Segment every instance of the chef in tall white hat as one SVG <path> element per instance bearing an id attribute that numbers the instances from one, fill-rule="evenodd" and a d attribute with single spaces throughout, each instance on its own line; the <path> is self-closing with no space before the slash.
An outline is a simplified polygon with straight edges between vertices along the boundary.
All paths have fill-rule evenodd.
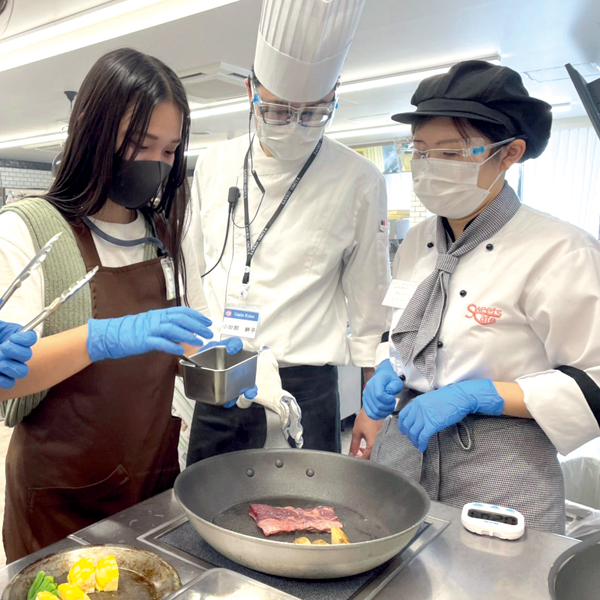
<path id="1" fill-rule="evenodd" d="M 283 389 L 296 398 L 302 410 L 305 448 L 340 452 L 340 407 L 337 366 L 351 363 L 371 373 L 387 314 L 381 304 L 389 283 L 386 188 L 384 178 L 376 166 L 349 148 L 323 135 L 336 110 L 339 75 L 355 33 L 365 0 L 264 0 L 253 72 L 246 82 L 250 103 L 250 122 L 254 121 L 256 131 L 210 148 L 196 166 L 192 195 L 191 235 L 195 238 L 195 247 L 213 322 L 219 326 L 221 336 L 240 335 L 250 350 L 268 346 L 278 360 Z M 237 407 L 225 412 L 200 403 L 195 406 L 188 458 L 188 464 L 218 453 L 263 446 L 266 432 L 264 409 L 256 405 L 244 410 Z M 357 418 L 352 452 L 368 458 L 381 424 L 368 418 L 362 411 Z"/>
<path id="2" fill-rule="evenodd" d="M 255 57 L 254 69 L 257 77 L 272 94 L 287 102 L 304 103 L 325 98 L 335 87 L 360 18 L 366 0 L 264 0 Z"/>

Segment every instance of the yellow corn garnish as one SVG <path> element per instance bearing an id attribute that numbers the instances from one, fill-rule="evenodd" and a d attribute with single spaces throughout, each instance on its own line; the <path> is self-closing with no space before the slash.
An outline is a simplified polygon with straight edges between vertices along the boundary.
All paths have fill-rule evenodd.
<path id="1" fill-rule="evenodd" d="M 66 583 L 58 586 L 58 596 L 59 600 L 90 600 L 89 596 L 78 587 L 72 584 Z"/>
<path id="2" fill-rule="evenodd" d="M 99 560 L 96 567 L 95 582 L 96 590 L 100 592 L 118 591 L 119 572 L 115 556 L 111 555 Z"/>
<path id="3" fill-rule="evenodd" d="M 348 538 L 344 532 L 339 528 L 335 527 L 331 527 L 331 532 L 332 544 L 349 544 L 350 542 Z"/>
<path id="4" fill-rule="evenodd" d="M 49 592 L 45 591 L 41 591 L 43 592 L 38 592 L 35 598 L 35 600 L 56 600 L 57 597 L 53 594 Z"/>
<path id="5" fill-rule="evenodd" d="M 93 562 L 88 558 L 82 558 L 73 565 L 68 575 L 68 583 L 79 588 L 86 593 L 93 593 L 95 588 L 95 568 Z"/>
<path id="6" fill-rule="evenodd" d="M 294 544 L 299 545 L 311 545 L 311 543 L 309 539 L 305 537 L 299 537 L 294 540 Z"/>

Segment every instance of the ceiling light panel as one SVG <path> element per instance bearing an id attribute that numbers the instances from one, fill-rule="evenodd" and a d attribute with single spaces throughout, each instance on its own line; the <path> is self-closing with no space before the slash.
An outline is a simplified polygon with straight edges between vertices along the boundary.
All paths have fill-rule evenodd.
<path id="1" fill-rule="evenodd" d="M 341 85 L 339 89 L 339 94 L 343 94 L 404 84 L 414 82 L 418 82 L 428 77 L 444 74 L 451 68 L 452 64 L 440 66 L 434 66 L 411 71 L 403 72 L 391 75 L 368 79 L 350 82 Z M 499 65 L 501 60 L 496 56 L 491 56 L 478 59 Z"/>
<path id="2" fill-rule="evenodd" d="M 42 134 L 25 138 L 14 139 L 12 140 L 0 141 L 0 149 L 14 148 L 47 144 L 54 142 L 64 141 L 67 137 L 67 132 L 56 132 L 58 133 Z"/>
<path id="3" fill-rule="evenodd" d="M 240 0 L 124 0 L 87 12 L 20 35 L 12 37 L 0 42 L 0 71 L 6 71 L 14 68 L 139 31 L 239 1 Z"/>

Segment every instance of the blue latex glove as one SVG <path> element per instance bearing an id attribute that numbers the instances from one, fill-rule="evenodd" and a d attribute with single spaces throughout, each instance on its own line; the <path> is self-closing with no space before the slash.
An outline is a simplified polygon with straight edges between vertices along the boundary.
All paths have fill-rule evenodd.
<path id="1" fill-rule="evenodd" d="M 426 450 L 430 437 L 448 427 L 459 422 L 468 415 L 474 413 L 479 413 L 496 416 L 501 415 L 504 408 L 504 400 L 498 394 L 492 381 L 488 379 L 476 379 L 453 384 L 418 396 L 399 413 L 399 429 L 402 434 L 407 436 L 416 448 L 422 453 Z"/>
<path id="2" fill-rule="evenodd" d="M 0 321 L 0 343 L 4 342 L 13 334 L 18 332 L 22 329 L 22 325 L 10 322 Z"/>
<path id="3" fill-rule="evenodd" d="M 0 388 L 9 389 L 13 388 L 17 379 L 21 379 L 27 376 L 29 369 L 25 362 L 30 360 L 33 354 L 31 348 L 37 341 L 37 334 L 33 331 L 24 332 L 18 333 L 22 326 L 17 324 L 0 321 Z"/>
<path id="4" fill-rule="evenodd" d="M 258 392 L 258 388 L 256 385 L 251 388 L 247 388 L 242 390 L 240 395 L 243 394 L 248 400 L 252 400 L 257 397 Z M 228 409 L 233 407 L 236 405 L 238 398 L 236 398 L 223 405 L 223 407 Z"/>
<path id="5" fill-rule="evenodd" d="M 232 337 L 222 341 L 216 341 L 210 342 L 202 346 L 199 351 L 203 351 L 213 347 L 221 346 L 225 346 L 227 354 L 236 354 L 243 349 L 243 343 L 240 337 Z"/>
<path id="6" fill-rule="evenodd" d="M 91 361 L 95 362 L 109 358 L 115 359 L 155 351 L 161 351 L 177 355 L 183 355 L 185 349 L 179 344 L 184 343 L 194 346 L 201 345 L 198 336 L 209 339 L 214 336 L 209 327 L 212 323 L 209 319 L 197 311 L 187 307 L 174 307 L 111 319 L 89 319 L 88 324 L 87 348 Z"/>
<path id="7" fill-rule="evenodd" d="M 374 375 L 367 383 L 363 395 L 363 407 L 368 417 L 374 420 L 380 420 L 386 418 L 394 411 L 396 404 L 395 394 L 397 394 L 403 389 L 404 385 L 402 381 L 394 370 L 390 360 L 388 359 L 380 364 L 376 370 Z"/>

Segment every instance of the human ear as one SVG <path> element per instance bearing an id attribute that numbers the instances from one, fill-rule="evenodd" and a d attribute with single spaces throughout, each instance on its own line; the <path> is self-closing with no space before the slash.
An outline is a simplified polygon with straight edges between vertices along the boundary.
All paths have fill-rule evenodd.
<path id="1" fill-rule="evenodd" d="M 523 139 L 518 139 L 513 141 L 507 146 L 503 148 L 505 154 L 501 161 L 501 165 L 503 170 L 507 170 L 514 164 L 521 160 L 526 149 L 526 143 Z"/>

